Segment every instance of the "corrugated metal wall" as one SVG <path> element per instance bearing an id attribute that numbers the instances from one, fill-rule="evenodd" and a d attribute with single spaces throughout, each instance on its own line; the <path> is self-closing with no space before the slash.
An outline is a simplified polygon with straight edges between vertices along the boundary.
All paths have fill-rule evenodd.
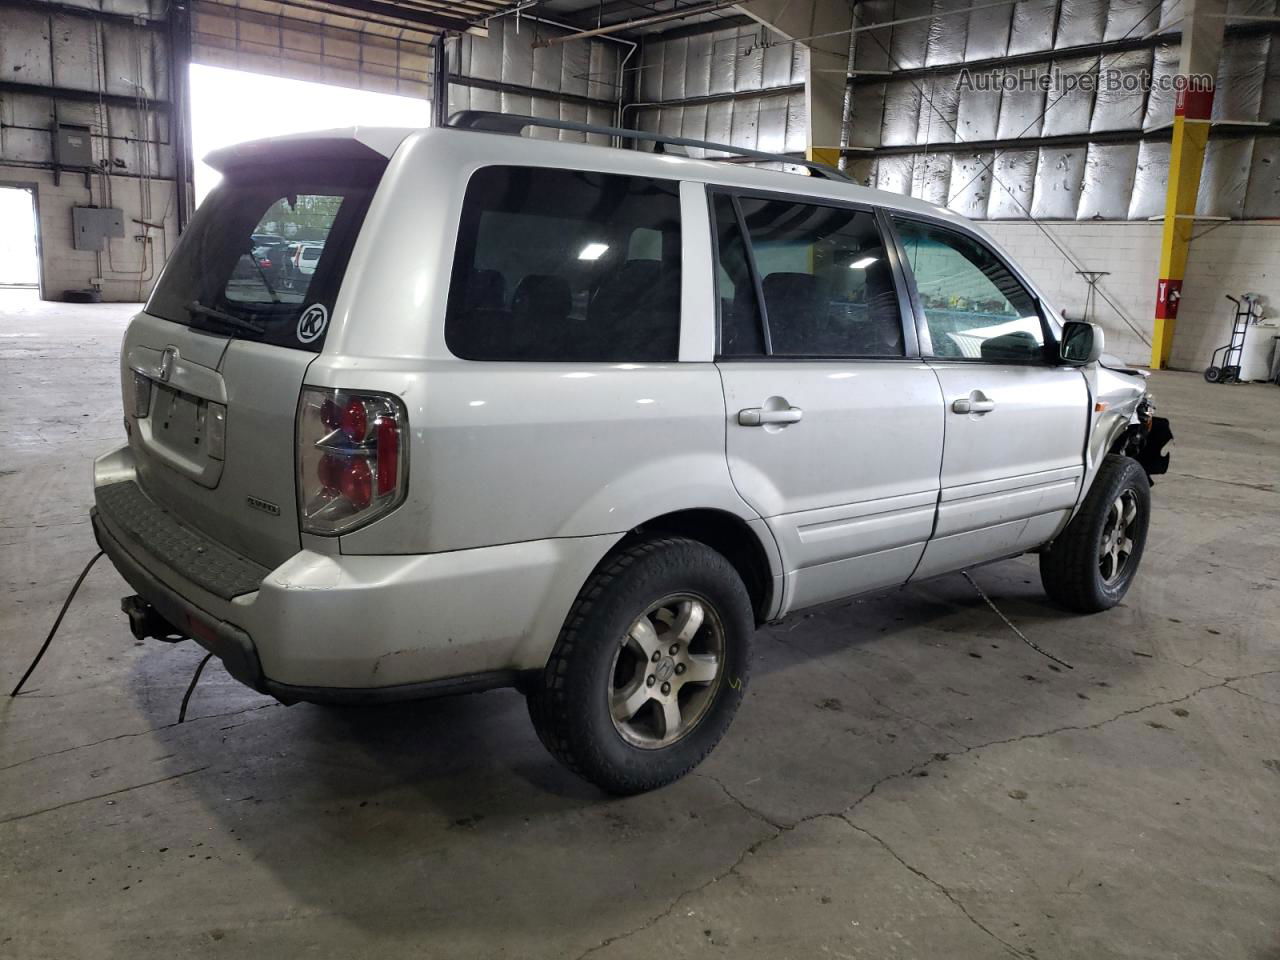
<path id="1" fill-rule="evenodd" d="M 1172 121 L 1175 93 L 1158 90 L 1053 91 L 981 89 L 993 69 L 1058 72 L 1069 77 L 1113 69 L 1124 85 L 1177 73 L 1179 0 L 1024 0 L 970 11 L 971 0 L 863 0 L 854 7 L 859 26 L 934 14 L 932 18 L 856 33 L 852 44 L 846 166 L 856 180 L 942 204 L 975 219 L 1145 219 L 1162 214 L 1169 158 L 1167 127 Z M 803 91 L 776 89 L 803 82 L 803 47 L 778 42 L 755 26 L 709 34 L 646 43 L 641 57 L 639 126 L 648 129 L 775 151 L 798 152 L 805 148 Z M 1203 216 L 1260 218 L 1280 216 L 1280 137 L 1272 130 L 1243 136 L 1238 125 L 1231 135 L 1214 135 L 1207 153 L 1198 211 Z M 1218 70 L 1214 120 L 1226 123 L 1274 123 L 1280 119 L 1280 34 L 1228 35 Z M 1275 16 L 1277 0 L 1229 0 L 1230 15 Z M 690 98 L 730 92 L 738 97 L 691 104 Z M 1116 43 L 1103 52 L 1088 45 Z"/>
<path id="2" fill-rule="evenodd" d="M 549 36 L 563 35 L 568 31 L 537 21 L 509 16 L 490 21 L 488 38 L 465 35 L 450 42 L 449 58 L 451 79 L 449 94 L 449 112 L 469 109 L 486 110 L 610 126 L 615 124 L 622 79 L 621 64 L 631 45 L 601 40 L 580 40 L 536 48 L 532 44 Z M 607 143 L 607 138 L 541 128 L 528 133 L 537 138 Z"/>
<path id="3" fill-rule="evenodd" d="M 167 114 L 163 108 L 153 109 L 149 103 L 169 98 L 168 55 L 164 32 L 154 27 L 119 19 L 100 20 L 33 7 L 29 9 L 4 9 L 0 41 L 0 79 L 31 88 L 31 93 L 17 87 L 0 95 L 0 165 L 47 166 L 53 163 L 51 128 L 55 122 L 90 127 L 95 161 L 105 161 L 114 172 L 167 178 L 174 175 Z M 152 20 L 160 15 L 161 0 L 117 0 L 115 12 Z"/>
<path id="4" fill-rule="evenodd" d="M 803 86 L 809 51 L 801 44 L 771 44 L 772 35 L 759 26 L 736 26 L 709 33 L 643 44 L 640 54 L 637 103 L 627 109 L 626 124 L 673 135 L 714 141 L 773 152 L 803 152 L 806 120 Z"/>

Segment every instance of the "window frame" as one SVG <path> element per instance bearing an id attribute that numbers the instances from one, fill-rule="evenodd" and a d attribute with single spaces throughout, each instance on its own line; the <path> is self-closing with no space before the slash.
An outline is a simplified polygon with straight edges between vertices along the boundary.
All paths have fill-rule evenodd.
<path id="1" fill-rule="evenodd" d="M 932 362 L 1026 366 L 1053 366 L 1057 364 L 1058 339 L 1052 325 L 1049 321 L 1041 298 L 1024 274 L 977 232 L 962 225 L 938 218 L 907 211 L 892 211 L 885 216 L 906 282 L 922 357 Z M 916 278 L 897 227 L 897 221 L 914 222 L 965 238 L 975 243 L 1007 270 L 1023 289 L 1034 305 L 1044 340 L 1041 357 L 1022 360 L 1007 359 L 991 360 L 980 357 L 960 357 L 939 355 L 935 352 L 925 310 L 920 298 Z"/>
<path id="2" fill-rule="evenodd" d="M 872 203 L 707 183 L 706 190 L 712 250 L 711 280 L 715 303 L 715 362 L 835 362 L 858 361 L 917 362 L 922 358 L 918 337 L 914 306 L 908 295 L 907 279 L 903 269 L 900 244 L 884 209 Z M 899 313 L 899 322 L 903 340 L 903 354 L 891 356 L 858 354 L 822 355 L 778 355 L 773 352 L 767 309 L 763 294 L 763 279 L 759 273 L 753 244 L 742 213 L 740 197 L 854 211 L 871 214 L 879 231 L 890 265 Z M 762 331 L 762 339 L 766 352 L 759 356 L 722 355 L 722 307 L 718 281 L 720 254 L 715 204 L 716 196 L 725 196 L 730 200 L 744 244 L 748 268 L 751 274 Z"/>

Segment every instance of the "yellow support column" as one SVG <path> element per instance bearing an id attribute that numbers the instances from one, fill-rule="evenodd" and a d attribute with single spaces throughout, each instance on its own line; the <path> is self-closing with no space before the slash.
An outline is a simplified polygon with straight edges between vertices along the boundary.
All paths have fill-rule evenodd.
<path id="1" fill-rule="evenodd" d="M 1188 257 L 1204 156 L 1208 139 L 1216 73 L 1223 32 L 1225 0 L 1187 0 L 1187 10 L 1183 25 L 1178 79 L 1181 85 L 1175 107 L 1154 319 L 1151 366 L 1155 370 L 1167 366 L 1171 354 L 1177 314 Z"/>

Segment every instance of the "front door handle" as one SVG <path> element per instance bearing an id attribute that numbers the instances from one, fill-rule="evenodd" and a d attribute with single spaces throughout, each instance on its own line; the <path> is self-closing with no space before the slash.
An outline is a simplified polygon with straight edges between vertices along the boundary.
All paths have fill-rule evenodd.
<path id="1" fill-rule="evenodd" d="M 979 390 L 974 390 L 967 397 L 955 399 L 951 405 L 952 412 L 959 414 L 985 414 L 995 409 L 995 402 Z"/>
<path id="2" fill-rule="evenodd" d="M 739 424 L 745 426 L 757 426 L 791 424 L 799 422 L 803 416 L 803 409 L 791 406 L 784 409 L 746 408 L 739 411 L 738 416 Z"/>

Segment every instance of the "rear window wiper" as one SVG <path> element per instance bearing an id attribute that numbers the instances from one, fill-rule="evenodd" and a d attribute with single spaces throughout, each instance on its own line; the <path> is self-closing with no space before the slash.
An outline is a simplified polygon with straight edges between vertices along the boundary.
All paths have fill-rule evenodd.
<path id="1" fill-rule="evenodd" d="M 209 318 L 230 326 L 260 335 L 266 334 L 265 327 L 253 322 L 202 304 L 197 300 L 192 300 L 185 308 L 193 315 Z"/>

